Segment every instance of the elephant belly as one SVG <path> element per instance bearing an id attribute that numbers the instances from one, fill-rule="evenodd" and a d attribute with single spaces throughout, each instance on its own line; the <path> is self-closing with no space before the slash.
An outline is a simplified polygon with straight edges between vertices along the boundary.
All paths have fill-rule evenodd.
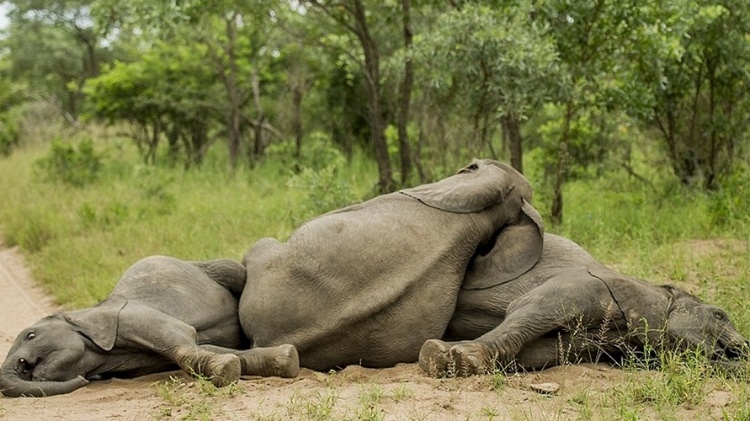
<path id="1" fill-rule="evenodd" d="M 371 301 L 367 303 L 343 297 L 337 300 L 325 301 L 312 298 L 312 294 L 298 294 L 302 299 L 259 299 L 261 294 L 244 294 L 240 306 L 240 316 L 244 332 L 252 339 L 254 346 L 265 347 L 292 343 L 299 352 L 301 366 L 317 370 L 327 370 L 354 364 L 370 367 L 388 367 L 399 363 L 416 361 L 421 347 L 426 340 L 442 336 L 450 317 L 450 310 L 455 304 L 455 293 L 443 291 L 429 294 L 425 290 L 425 297 L 435 296 L 434 299 L 419 299 L 411 294 L 396 294 L 392 301 L 386 300 L 376 304 Z"/>

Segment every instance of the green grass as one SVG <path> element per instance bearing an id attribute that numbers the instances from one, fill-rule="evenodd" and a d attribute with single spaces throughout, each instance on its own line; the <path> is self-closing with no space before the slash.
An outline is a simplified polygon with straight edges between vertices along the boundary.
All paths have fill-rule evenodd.
<path id="1" fill-rule="evenodd" d="M 175 376 L 166 381 L 158 382 L 154 384 L 157 394 L 164 402 L 159 409 L 156 419 L 172 419 L 177 416 L 182 420 L 191 421 L 196 420 L 205 421 L 222 418 L 221 403 L 226 400 L 243 393 L 241 387 L 234 383 L 226 387 L 218 388 L 207 379 L 199 376 L 193 381 L 185 382 Z"/>
<path id="2" fill-rule="evenodd" d="M 221 163 L 221 156 L 210 156 L 203 169 L 190 171 L 165 167 L 148 167 L 140 164 L 129 144 L 97 144 L 105 157 L 100 179 L 84 188 L 43 181 L 33 173 L 34 163 L 49 151 L 43 147 L 20 151 L 0 162 L 0 227 L 6 245 L 20 245 L 35 275 L 63 306 L 70 307 L 89 306 L 106 297 L 124 270 L 142 257 L 158 254 L 201 260 L 222 257 L 241 259 L 246 249 L 261 237 L 286 238 L 298 222 L 321 212 L 359 200 L 371 194 L 374 167 L 361 156 L 333 171 L 325 168 L 296 175 L 289 168 L 270 160 L 253 169 L 239 168 L 232 174 Z M 325 189 L 327 201 L 311 202 L 318 189 Z M 346 190 L 333 190 L 339 185 L 347 186 Z"/>

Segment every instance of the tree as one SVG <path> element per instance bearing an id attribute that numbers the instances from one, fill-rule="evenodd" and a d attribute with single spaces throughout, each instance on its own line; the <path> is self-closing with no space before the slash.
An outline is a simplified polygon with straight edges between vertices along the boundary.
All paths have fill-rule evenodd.
<path id="1" fill-rule="evenodd" d="M 562 119 L 557 151 L 557 159 L 550 217 L 553 224 L 561 224 L 563 220 L 563 196 L 562 187 L 566 176 L 572 129 L 583 110 L 591 108 L 613 109 L 618 108 L 636 111 L 642 109 L 643 88 L 632 82 L 632 69 L 629 64 L 633 55 L 644 54 L 645 46 L 666 44 L 670 40 L 639 29 L 654 23 L 654 4 L 645 4 L 639 0 L 618 1 L 610 0 L 592 0 L 572 2 L 561 0 L 549 0 L 537 5 L 535 19 L 547 23 L 555 40 L 557 51 L 566 73 L 562 79 L 567 81 L 555 99 L 562 109 Z M 648 56 L 648 59 L 658 60 L 658 57 Z"/>
<path id="2" fill-rule="evenodd" d="M 684 185 L 696 184 L 709 191 L 718 188 L 718 178 L 731 171 L 738 145 L 748 137 L 750 126 L 747 116 L 750 112 L 750 99 L 747 88 L 750 84 L 750 42 L 746 39 L 750 29 L 750 12 L 743 2 L 731 0 L 714 1 L 686 0 L 673 3 L 671 8 L 665 7 L 658 10 L 661 25 L 652 29 L 666 37 L 666 30 L 675 40 L 670 54 L 662 54 L 659 61 L 639 61 L 639 76 L 650 88 L 652 111 L 647 120 L 657 127 L 664 142 L 674 173 Z"/>
<path id="3" fill-rule="evenodd" d="M 29 88 L 35 90 L 37 96 L 47 98 L 52 97 L 59 105 L 62 113 L 71 123 L 76 122 L 81 109 L 82 87 L 87 79 L 98 75 L 102 63 L 110 61 L 112 56 L 111 43 L 106 46 L 96 32 L 90 11 L 92 2 L 88 0 L 53 1 L 49 0 L 15 0 L 5 2 L 11 5 L 9 15 L 11 23 L 5 43 L 12 66 L 10 75 L 15 79 L 29 82 Z"/>
<path id="4" fill-rule="evenodd" d="M 307 2 L 321 11 L 337 24 L 356 36 L 363 54 L 363 60 L 359 61 L 362 67 L 368 103 L 368 117 L 370 132 L 370 138 L 374 151 L 379 173 L 378 190 L 382 193 L 393 192 L 396 188 L 385 135 L 386 123 L 383 116 L 382 101 L 381 59 L 378 45 L 371 32 L 368 20 L 368 12 L 362 0 L 356 0 L 339 2 L 333 1 L 326 2 L 314 0 Z"/>
<path id="5" fill-rule="evenodd" d="M 278 133 L 269 123 L 262 102 L 262 73 L 268 59 L 262 52 L 268 50 L 266 43 L 270 39 L 265 32 L 265 27 L 273 18 L 271 12 L 278 2 L 266 0 L 250 2 L 227 0 L 212 2 L 188 1 L 153 2 L 142 0 L 125 3 L 110 0 L 99 0 L 97 14 L 104 28 L 123 30 L 129 32 L 146 30 L 165 40 L 187 40 L 204 46 L 204 59 L 213 66 L 215 76 L 221 81 L 225 92 L 224 112 L 230 165 L 234 169 L 238 163 L 245 126 L 252 126 L 255 140 L 249 148 L 248 156 L 254 161 L 262 155 L 266 145 L 263 135 L 265 131 Z M 245 106 L 251 101 L 255 109 L 255 118 L 249 117 Z"/>
<path id="6" fill-rule="evenodd" d="M 100 76 L 88 81 L 85 90 L 95 116 L 113 122 L 128 122 L 136 127 L 134 139 L 146 163 L 154 163 L 162 137 L 166 137 L 172 162 L 182 160 L 185 166 L 200 164 L 210 144 L 208 134 L 209 130 L 221 116 L 221 105 L 215 99 L 220 91 L 220 86 L 214 82 L 213 69 L 197 58 L 205 53 L 191 46 L 171 43 L 156 43 L 139 61 L 128 63 L 117 62 Z"/>
<path id="7" fill-rule="evenodd" d="M 472 135 L 492 158 L 497 159 L 498 154 L 492 142 L 492 128 L 500 123 L 510 148 L 512 165 L 522 172 L 522 140 L 520 130 L 520 120 L 554 91 L 558 72 L 556 52 L 552 41 L 545 33 L 546 29 L 544 25 L 531 19 L 532 2 L 515 2 L 507 6 L 492 6 L 474 3 L 467 3 L 460 7 L 441 14 L 434 25 L 435 29 L 429 36 L 420 39 L 420 48 L 425 56 L 422 60 L 433 64 L 430 73 L 432 90 L 438 91 L 438 95 L 451 96 L 454 103 L 469 111 L 473 128 Z"/>
<path id="8" fill-rule="evenodd" d="M 414 82 L 413 50 L 413 36 L 411 18 L 411 0 L 401 0 L 401 4 L 404 50 L 404 63 L 403 78 L 399 90 L 399 109 L 397 127 L 399 143 L 399 149 L 401 161 L 401 185 L 407 184 L 411 174 L 412 163 L 411 150 L 408 132 L 408 127 L 410 115 L 411 94 Z"/>

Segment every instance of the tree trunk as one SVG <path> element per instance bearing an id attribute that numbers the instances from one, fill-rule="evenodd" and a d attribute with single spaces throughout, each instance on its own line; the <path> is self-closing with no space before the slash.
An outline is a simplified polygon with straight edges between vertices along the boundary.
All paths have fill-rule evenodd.
<path id="1" fill-rule="evenodd" d="M 511 166 L 521 173 L 523 174 L 523 158 L 522 137 L 520 131 L 520 123 L 517 115 L 513 112 L 509 112 L 501 118 L 504 137 L 507 141 L 507 145 L 510 152 L 510 156 Z"/>
<path id="2" fill-rule="evenodd" d="M 302 129 L 301 106 L 303 95 L 302 88 L 296 83 L 292 88 L 292 120 L 291 124 L 295 139 L 295 148 L 294 157 L 296 162 L 299 162 L 301 155 L 303 133 Z"/>
<path id="3" fill-rule="evenodd" d="M 371 141 L 373 145 L 379 173 L 378 189 L 380 193 L 388 193 L 396 190 L 396 184 L 393 177 L 385 134 L 385 123 L 383 119 L 381 105 L 379 55 L 377 47 L 369 32 L 364 7 L 361 0 L 355 0 L 352 11 L 356 23 L 355 32 L 361 42 L 365 59 L 365 82 L 368 99 L 370 127 L 371 131 Z"/>
<path id="4" fill-rule="evenodd" d="M 227 58 L 228 71 L 222 72 L 225 86 L 229 99 L 229 106 L 227 126 L 228 131 L 229 153 L 230 164 L 232 169 L 237 167 L 239 152 L 241 141 L 241 128 L 240 124 L 241 118 L 240 108 L 241 106 L 240 93 L 237 84 L 237 79 L 238 71 L 234 47 L 236 43 L 237 21 L 236 23 L 237 15 L 236 13 L 226 20 L 226 26 L 227 42 L 225 50 Z"/>
<path id="5" fill-rule="evenodd" d="M 251 78 L 253 95 L 258 124 L 254 127 L 254 137 L 253 160 L 257 160 L 262 157 L 266 145 L 263 136 L 263 125 L 266 117 L 263 110 L 261 102 L 258 71 L 257 68 L 253 71 Z"/>
<path id="6" fill-rule="evenodd" d="M 402 12 L 403 22 L 404 44 L 406 55 L 404 66 L 404 78 L 401 84 L 400 91 L 400 107 L 398 119 L 398 133 L 401 163 L 401 184 L 405 186 L 411 176 L 412 166 L 411 150 L 408 135 L 408 127 L 411 97 L 411 92 L 414 78 L 411 52 L 413 35 L 411 29 L 410 0 L 402 0 Z"/>
<path id="7" fill-rule="evenodd" d="M 558 226 L 562 224 L 563 220 L 563 195 L 562 190 L 566 169 L 568 148 L 571 122 L 574 114 L 572 102 L 568 101 L 566 105 L 566 112 L 564 121 L 563 130 L 560 140 L 558 154 L 556 173 L 556 177 L 553 189 L 553 199 L 550 218 L 553 225 Z"/>

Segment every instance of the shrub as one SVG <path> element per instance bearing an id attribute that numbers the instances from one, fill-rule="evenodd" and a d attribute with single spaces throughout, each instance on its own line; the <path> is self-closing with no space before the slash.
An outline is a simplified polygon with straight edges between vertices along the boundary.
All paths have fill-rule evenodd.
<path id="1" fill-rule="evenodd" d="M 77 147 L 66 143 L 57 138 L 52 143 L 49 154 L 35 162 L 35 170 L 38 176 L 47 182 L 59 182 L 77 187 L 81 187 L 93 183 L 98 178 L 102 165 L 102 156 L 94 151 L 93 142 L 89 139 L 82 140 Z"/>
<path id="2" fill-rule="evenodd" d="M 750 207 L 750 190 L 747 186 L 748 170 L 742 166 L 738 166 L 739 168 L 734 172 L 720 181 L 720 187 L 716 192 L 711 192 L 708 210 L 712 218 L 713 223 L 719 226 L 724 227 L 737 228 L 730 226 L 733 224 L 750 226 L 750 218 L 747 212 Z"/>
<path id="3" fill-rule="evenodd" d="M 326 160 L 320 160 L 316 166 L 310 167 L 303 167 L 300 173 L 292 175 L 287 184 L 291 189 L 299 191 L 302 195 L 306 195 L 308 199 L 290 205 L 290 216 L 295 226 L 313 217 L 337 208 L 351 204 L 357 200 L 351 181 L 345 178 L 341 172 L 342 169 L 347 168 L 346 160 L 342 153 L 331 147 L 327 152 Z"/>
<path id="4" fill-rule="evenodd" d="M 17 122 L 7 113 L 2 113 L 0 116 L 0 156 L 9 156 L 14 147 L 18 145 L 19 139 L 19 127 Z"/>

